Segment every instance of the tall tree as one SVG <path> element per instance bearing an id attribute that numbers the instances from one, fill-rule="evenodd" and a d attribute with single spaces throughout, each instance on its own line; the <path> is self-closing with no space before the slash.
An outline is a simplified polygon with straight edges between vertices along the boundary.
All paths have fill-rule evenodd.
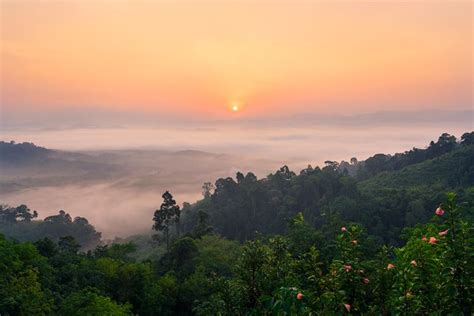
<path id="1" fill-rule="evenodd" d="M 214 185 L 210 182 L 205 182 L 202 186 L 202 193 L 204 198 L 210 198 L 214 189 Z"/>
<path id="2" fill-rule="evenodd" d="M 160 209 L 155 211 L 153 221 L 154 219 L 154 223 L 153 228 L 154 230 L 163 232 L 166 242 L 167 250 L 169 250 L 169 231 L 170 227 L 174 222 L 175 224 L 179 223 L 180 215 L 180 207 L 176 203 L 176 202 L 173 198 L 172 194 L 167 191 L 162 195 L 164 200 L 161 205 Z"/>
<path id="3" fill-rule="evenodd" d="M 461 144 L 464 145 L 470 145 L 474 144 L 474 132 L 465 132 L 461 137 Z"/>

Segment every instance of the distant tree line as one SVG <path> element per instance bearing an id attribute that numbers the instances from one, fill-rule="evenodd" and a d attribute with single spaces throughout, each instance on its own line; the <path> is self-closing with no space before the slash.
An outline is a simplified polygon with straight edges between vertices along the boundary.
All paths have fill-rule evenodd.
<path id="1" fill-rule="evenodd" d="M 467 132 L 462 135 L 458 143 L 456 137 L 447 133 L 443 133 L 436 142 L 432 141 L 425 149 L 415 148 L 403 153 L 398 153 L 394 155 L 377 154 L 369 158 L 364 161 L 358 162 L 354 156 L 349 163 L 343 161 L 339 163 L 331 161 L 326 162 L 330 164 L 341 171 L 345 171 L 361 180 L 369 178 L 381 172 L 388 171 L 393 171 L 400 170 L 407 166 L 419 163 L 441 156 L 454 150 L 460 147 L 474 144 L 474 132 Z"/>
<path id="2" fill-rule="evenodd" d="M 54 241 L 58 241 L 60 237 L 71 236 L 85 249 L 91 249 L 98 245 L 101 241 L 101 233 L 96 231 L 94 227 L 90 224 L 86 218 L 82 217 L 76 217 L 73 219 L 69 214 L 62 210 L 56 215 L 49 216 L 41 220 L 34 220 L 38 215 L 37 211 L 32 211 L 25 205 L 21 205 L 17 207 L 11 207 L 4 205 L 0 205 L 0 232 L 6 236 L 22 241 L 35 240 L 43 238 L 49 238 Z"/>

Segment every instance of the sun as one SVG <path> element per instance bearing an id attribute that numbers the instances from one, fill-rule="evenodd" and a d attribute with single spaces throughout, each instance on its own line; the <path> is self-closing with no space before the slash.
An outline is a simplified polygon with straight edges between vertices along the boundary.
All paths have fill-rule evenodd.
<path id="1" fill-rule="evenodd" d="M 231 103 L 231 108 L 232 112 L 238 112 L 240 109 L 240 102 L 235 102 L 237 101 Z"/>

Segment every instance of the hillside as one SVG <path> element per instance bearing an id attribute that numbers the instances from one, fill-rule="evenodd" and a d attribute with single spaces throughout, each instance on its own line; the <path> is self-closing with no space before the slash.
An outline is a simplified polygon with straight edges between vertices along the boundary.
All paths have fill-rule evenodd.
<path id="1" fill-rule="evenodd" d="M 307 167 L 297 175 L 286 166 L 260 180 L 252 173 L 237 173 L 236 178 L 221 178 L 216 181 L 215 188 L 209 183 L 204 186 L 204 199 L 192 205 L 185 203 L 180 217 L 179 207 L 171 194 L 165 193 L 160 208 L 146 221 L 156 229 L 154 236 L 136 235 L 101 246 L 100 235 L 85 217 L 73 218 L 64 211 L 41 220 L 34 220 L 39 215 L 24 205 L 16 207 L 0 207 L 0 230 L 10 238 L 0 235 L 0 297 L 0 313 L 7 315 L 229 315 L 320 315 L 366 314 L 423 315 L 439 314 L 471 315 L 474 308 L 474 242 L 472 220 L 474 196 L 472 188 L 473 144 L 457 143 L 448 152 L 397 168 L 380 169 L 367 179 L 343 171 L 332 161 L 322 168 Z M 366 165 L 362 162 L 357 167 L 363 172 Z M 30 240 L 35 242 L 19 242 L 11 239 Z M 405 159 L 402 153 L 395 159 Z M 113 219 L 114 211 L 107 216 Z"/>
<path id="2" fill-rule="evenodd" d="M 121 173 L 121 171 L 115 165 L 98 160 L 91 156 L 75 152 L 69 152 L 49 149 L 38 146 L 32 143 L 22 143 L 6 142 L 0 141 L 0 172 L 2 175 L 0 182 L 0 193 L 5 194 L 18 192 L 22 190 L 40 187 L 55 186 L 62 186 L 77 183 L 88 183 L 106 180 Z"/>
<path id="3" fill-rule="evenodd" d="M 216 232 L 228 238 L 243 241 L 262 234 L 266 235 L 286 233 L 288 221 L 301 211 L 309 224 L 321 230 L 329 237 L 334 226 L 351 222 L 360 223 L 380 242 L 399 244 L 401 229 L 425 222 L 429 219 L 432 208 L 439 204 L 445 191 L 456 191 L 461 201 L 474 201 L 473 184 L 474 146 L 472 142 L 472 133 L 465 133 L 459 142 L 450 134 L 443 134 L 424 149 L 414 149 L 394 155 L 377 154 L 365 160 L 347 164 L 328 161 L 324 167 L 309 167 L 296 174 L 286 166 L 262 179 L 250 172 L 245 175 L 238 172 L 235 179 L 229 177 L 218 179 L 213 186 L 210 182 L 205 198 L 192 205 L 184 203 L 182 226 L 183 231 L 190 231 L 197 224 L 199 211 L 206 213 Z M 44 203 L 33 205 L 44 217 L 64 208 L 71 212 L 69 204 L 50 207 L 53 202 L 47 197 L 52 193 L 61 197 L 71 195 L 71 198 L 61 199 L 82 207 L 73 214 L 88 217 L 101 232 L 104 226 L 122 232 L 122 236 L 150 231 L 149 221 L 156 206 L 156 188 L 193 187 L 195 191 L 211 175 L 216 174 L 234 163 L 228 156 L 195 151 L 164 152 L 131 150 L 75 153 L 51 150 L 28 143 L 18 144 L 1 142 L 0 146 L 2 161 L 9 161 L 9 165 L 1 165 L 2 178 L 0 185 L 1 192 L 15 194 L 15 198 L 24 197 L 18 202 L 30 205 L 26 198 L 36 190 L 35 201 L 43 199 Z M 111 218 L 97 215 L 95 203 L 101 200 L 93 195 L 95 190 L 90 184 L 109 182 L 110 186 L 97 187 L 105 203 L 128 195 L 127 202 L 131 209 L 123 210 L 120 203 L 115 206 L 115 216 Z M 212 171 L 223 158 L 226 162 L 216 170 Z M 129 219 L 130 212 L 143 215 Z M 343 168 L 349 166 L 352 170 L 348 172 Z M 65 183 L 77 187 L 64 187 Z M 36 188 L 46 187 L 42 192 Z M 46 206 L 48 213 L 42 212 Z M 128 217 L 125 221 L 119 216 Z M 11 165 L 17 159 L 16 166 Z M 138 224 L 130 225 L 131 221 Z"/>
<path id="4" fill-rule="evenodd" d="M 441 135 L 437 142 L 433 142 L 425 149 L 416 149 L 392 156 L 379 154 L 357 164 L 358 173 L 352 176 L 340 168 L 341 164 L 329 160 L 324 168 L 309 168 L 303 170 L 297 175 L 285 166 L 275 173 L 259 180 L 251 173 L 244 175 L 238 172 L 236 181 L 231 178 L 221 178 L 216 181 L 214 192 L 207 198 L 184 209 L 186 229 L 196 224 L 198 210 L 204 211 L 209 215 L 211 223 L 220 234 L 229 238 L 243 240 L 254 238 L 257 234 L 280 234 L 286 231 L 288 221 L 300 211 L 310 224 L 330 234 L 334 226 L 350 222 L 360 223 L 378 240 L 393 244 L 400 244 L 399 236 L 403 228 L 426 222 L 430 218 L 431 210 L 442 201 L 444 191 L 456 191 L 462 201 L 474 202 L 474 194 L 471 188 L 474 184 L 474 147 L 469 140 L 472 133 L 466 133 L 458 144 L 453 136 L 446 134 Z M 378 163 L 386 161 L 386 166 Z"/>
<path id="5" fill-rule="evenodd" d="M 408 166 L 398 171 L 389 172 L 385 171 L 359 183 L 359 188 L 364 191 L 376 191 L 382 188 L 386 189 L 399 188 L 407 189 L 419 186 L 440 186 L 446 188 L 453 188 L 463 186 L 468 187 L 474 185 L 474 145 L 468 145 L 443 155 L 439 157 Z"/>

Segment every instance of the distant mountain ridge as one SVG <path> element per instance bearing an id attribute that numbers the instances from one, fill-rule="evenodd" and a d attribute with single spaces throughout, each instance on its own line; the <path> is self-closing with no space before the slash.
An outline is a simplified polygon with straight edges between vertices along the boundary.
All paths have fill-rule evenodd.
<path id="1" fill-rule="evenodd" d="M 0 141 L 0 162 L 10 164 L 19 164 L 36 159 L 46 158 L 53 153 L 53 150 L 47 149 L 43 147 L 37 146 L 35 144 L 26 142 L 20 143 Z"/>

